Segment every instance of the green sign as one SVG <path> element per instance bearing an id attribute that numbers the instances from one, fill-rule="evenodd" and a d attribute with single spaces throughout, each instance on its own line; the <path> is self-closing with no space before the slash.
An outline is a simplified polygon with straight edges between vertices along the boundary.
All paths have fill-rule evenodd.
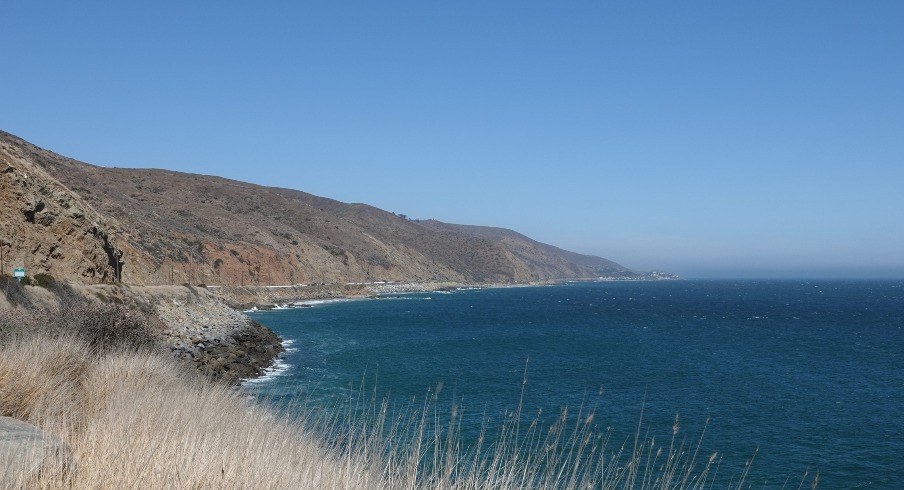
<path id="1" fill-rule="evenodd" d="M 25 269 L 23 268 L 15 268 L 14 271 L 14 277 L 25 277 Z"/>

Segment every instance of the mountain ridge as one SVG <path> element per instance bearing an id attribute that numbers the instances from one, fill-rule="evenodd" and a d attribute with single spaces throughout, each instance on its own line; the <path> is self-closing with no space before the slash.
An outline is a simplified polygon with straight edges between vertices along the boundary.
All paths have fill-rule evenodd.
<path id="1" fill-rule="evenodd" d="M 662 277 L 633 271 L 607 259 L 565 251 L 508 229 L 408 219 L 366 204 L 342 202 L 292 189 L 262 186 L 218 177 L 159 169 L 132 169 L 91 165 L 36 146 L 0 130 L 0 188 L 5 209 L 0 213 L 8 263 L 25 264 L 29 275 L 44 273 L 62 279 L 87 283 L 121 282 L 138 285 L 188 284 L 233 285 L 261 285 L 379 281 L 482 283 L 523 283 L 596 278 L 639 279 Z"/>

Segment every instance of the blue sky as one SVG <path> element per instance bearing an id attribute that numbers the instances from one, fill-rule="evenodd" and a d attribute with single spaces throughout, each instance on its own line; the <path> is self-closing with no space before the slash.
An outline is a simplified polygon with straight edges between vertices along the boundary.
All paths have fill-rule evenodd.
<path id="1" fill-rule="evenodd" d="M 566 249 L 604 256 L 632 268 L 669 270 L 689 277 L 904 276 L 904 1 L 589 2 L 54 2 L 8 1 L 0 9 L 2 55 L 0 128 L 64 155 L 99 165 L 167 168 L 296 189 L 349 202 L 363 202 L 415 218 L 506 227 Z"/>

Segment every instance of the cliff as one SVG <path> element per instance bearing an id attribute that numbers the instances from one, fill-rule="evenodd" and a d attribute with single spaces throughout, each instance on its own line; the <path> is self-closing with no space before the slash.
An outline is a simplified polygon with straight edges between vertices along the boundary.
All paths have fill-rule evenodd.
<path id="1" fill-rule="evenodd" d="M 9 144 L 0 133 L 0 230 L 0 248 L 2 273 L 12 274 L 11 267 L 24 267 L 29 274 L 56 272 L 61 276 L 79 283 L 115 282 L 121 262 L 113 237 L 120 234 L 120 228 L 116 220 L 95 211 L 92 205 L 66 187 L 34 162 L 33 156 L 25 146 Z"/>

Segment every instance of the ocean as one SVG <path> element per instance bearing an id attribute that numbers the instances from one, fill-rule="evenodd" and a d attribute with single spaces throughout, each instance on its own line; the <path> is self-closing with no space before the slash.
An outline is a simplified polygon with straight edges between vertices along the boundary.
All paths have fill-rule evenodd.
<path id="1" fill-rule="evenodd" d="M 518 407 L 524 378 L 523 412 L 552 421 L 561 409 L 595 411 L 594 423 L 602 430 L 611 430 L 612 440 L 630 440 L 638 427 L 668 441 L 678 415 L 680 436 L 694 446 L 702 433 L 701 454 L 720 453 L 722 476 L 740 475 L 747 460 L 754 458 L 747 480 L 754 488 L 798 487 L 805 474 L 819 473 L 819 488 L 900 488 L 904 483 L 904 281 L 684 280 L 680 281 L 572 283 L 557 286 L 500 288 L 394 295 L 373 299 L 320 302 L 311 307 L 253 313 L 252 317 L 281 334 L 289 348 L 269 375 L 244 385 L 247 391 L 266 400 L 282 397 L 306 399 L 309 405 L 326 407 L 364 385 L 398 405 L 437 394 L 439 411 L 461 406 L 463 443 L 474 443 L 482 426 L 499 425 Z"/>

